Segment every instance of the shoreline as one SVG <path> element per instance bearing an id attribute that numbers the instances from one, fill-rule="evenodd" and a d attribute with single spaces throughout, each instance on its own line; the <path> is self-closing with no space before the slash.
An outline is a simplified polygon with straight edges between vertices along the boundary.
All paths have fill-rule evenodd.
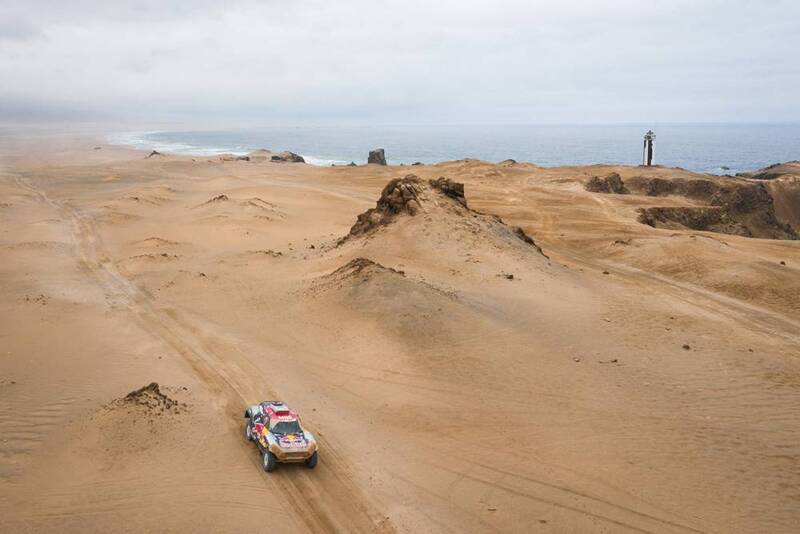
<path id="1" fill-rule="evenodd" d="M 493 130 L 452 131 L 443 126 L 428 126 L 418 130 L 411 128 L 393 130 L 389 127 L 377 127 L 366 129 L 296 127 L 290 128 L 268 128 L 191 131 L 149 130 L 113 134 L 107 141 L 167 152 L 205 157 L 226 153 L 244 155 L 260 148 L 295 151 L 306 157 L 309 163 L 322 166 L 364 162 L 368 150 L 384 145 L 390 163 L 409 165 L 417 161 L 432 164 L 472 157 L 487 161 L 501 161 L 511 158 L 545 167 L 603 164 L 637 165 L 641 159 L 641 141 L 638 130 L 630 126 L 597 127 L 599 131 L 585 138 L 581 138 L 596 129 L 552 126 L 552 131 L 542 128 L 523 134 L 509 134 Z M 736 150 L 737 143 L 752 146 L 748 153 L 758 150 L 758 144 L 751 138 L 759 132 L 758 128 L 774 128 L 774 125 L 737 125 L 746 129 L 737 133 L 717 131 L 714 137 L 706 140 L 696 125 L 687 130 L 663 131 L 656 142 L 656 163 L 719 176 L 751 171 L 781 161 L 797 158 L 779 145 L 762 146 L 763 157 L 751 156 L 741 159 Z M 607 140 L 600 138 L 604 128 L 610 128 Z M 164 136 L 160 138 L 147 137 L 155 134 Z M 309 149 L 308 144 L 319 145 Z"/>

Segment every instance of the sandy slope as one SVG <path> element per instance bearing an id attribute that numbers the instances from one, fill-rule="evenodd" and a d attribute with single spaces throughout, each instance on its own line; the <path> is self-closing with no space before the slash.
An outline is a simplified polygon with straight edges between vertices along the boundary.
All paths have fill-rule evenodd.
<path id="1" fill-rule="evenodd" d="M 600 167 L 543 169 L 530 165 L 456 161 L 433 166 L 320 168 L 299 164 L 156 157 L 109 147 L 94 151 L 90 139 L 7 140 L 0 191 L 0 530 L 139 531 L 292 531 L 791 532 L 800 518 L 800 430 L 795 416 L 800 405 L 800 242 L 757 239 L 689 230 L 652 228 L 636 221 L 638 207 L 698 204 L 689 198 L 588 193 L 582 186 L 589 177 L 616 171 L 625 179 L 643 174 L 641 169 Z M 273 474 L 262 473 L 256 451 L 241 437 L 243 405 L 276 396 L 296 407 L 323 444 L 317 470 L 285 465 Z M 415 172 L 426 190 L 419 214 L 398 213 L 388 224 L 342 241 L 360 213 L 374 205 L 387 181 Z M 466 184 L 467 209 L 424 185 L 441 175 Z M 125 394 L 153 381 L 174 404 L 124 402 Z M 511 225 L 520 225 L 545 252 L 516 238 Z M 686 177 L 685 171 L 652 169 L 661 178 Z"/>

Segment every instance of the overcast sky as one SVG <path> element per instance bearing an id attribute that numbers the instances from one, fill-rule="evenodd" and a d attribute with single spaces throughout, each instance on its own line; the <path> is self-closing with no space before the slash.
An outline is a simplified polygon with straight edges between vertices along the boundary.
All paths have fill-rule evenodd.
<path id="1" fill-rule="evenodd" d="M 341 0 L 222 1 L 0 0 L 0 119 L 89 119 L 250 123 L 268 122 L 534 123 L 734 121 L 800 121 L 800 0 L 486 0 L 391 1 Z"/>

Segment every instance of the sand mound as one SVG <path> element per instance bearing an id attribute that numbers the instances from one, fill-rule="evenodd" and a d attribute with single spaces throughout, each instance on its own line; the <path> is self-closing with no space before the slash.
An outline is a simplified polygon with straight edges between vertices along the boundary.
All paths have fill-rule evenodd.
<path id="1" fill-rule="evenodd" d="M 141 240 L 134 243 L 136 245 L 147 247 L 156 247 L 156 248 L 164 246 L 174 246 L 179 244 L 178 242 L 170 240 L 155 236 L 152 236 Z"/>
<path id="2" fill-rule="evenodd" d="M 415 295 L 423 299 L 432 298 L 431 303 L 438 298 L 444 297 L 450 300 L 456 299 L 455 292 L 442 289 L 418 277 L 409 278 L 405 271 L 387 267 L 366 257 L 356 257 L 334 271 L 320 277 L 313 282 L 309 293 L 316 294 L 334 289 L 344 290 L 349 295 L 351 302 L 356 303 L 362 308 L 381 308 L 391 301 L 395 301 L 393 307 L 402 308 L 402 301 L 413 299 Z"/>
<path id="3" fill-rule="evenodd" d="M 405 272 L 384 266 L 367 258 L 359 257 L 349 262 L 326 276 L 327 279 L 340 280 L 361 277 L 364 279 L 376 274 L 391 274 L 401 276 L 405 276 Z"/>
<path id="4" fill-rule="evenodd" d="M 440 341 L 457 338 L 463 325 L 460 319 L 471 312 L 471 308 L 456 291 L 435 285 L 416 274 L 410 274 L 381 264 L 365 257 L 356 257 L 332 272 L 317 278 L 306 292 L 317 303 L 320 298 L 326 303 L 315 306 L 342 306 L 342 313 L 349 314 L 401 343 L 414 347 L 415 352 L 420 349 L 429 351 L 432 345 Z"/>
<path id="5" fill-rule="evenodd" d="M 405 272 L 384 266 L 372 260 L 362 257 L 357 257 L 332 272 L 324 275 L 313 281 L 309 293 L 316 294 L 332 289 L 341 289 L 347 286 L 351 287 L 363 283 L 385 276 L 391 278 L 405 278 Z"/>
<path id="6" fill-rule="evenodd" d="M 142 217 L 138 215 L 116 210 L 110 206 L 105 206 L 105 212 L 95 218 L 96 221 L 101 223 L 113 225 L 116 224 L 123 224 L 140 220 Z"/>
<path id="7" fill-rule="evenodd" d="M 155 195 L 131 195 L 120 198 L 120 200 L 125 201 L 144 204 L 148 204 L 158 206 L 170 201 L 170 199 L 163 197 Z"/>
<path id="8" fill-rule="evenodd" d="M 186 410 L 185 404 L 171 398 L 162 392 L 158 383 L 153 382 L 145 386 L 130 392 L 126 396 L 116 400 L 111 403 L 110 408 L 132 408 L 153 415 L 158 415 L 170 413 L 180 413 Z"/>
<path id="9" fill-rule="evenodd" d="M 262 256 L 266 256 L 274 258 L 279 258 L 283 256 L 283 253 L 280 251 L 275 251 L 271 249 L 263 249 L 261 250 L 255 250 L 247 251 L 244 255 Z"/>
<path id="10" fill-rule="evenodd" d="M 178 259 L 180 256 L 176 254 L 169 254 L 165 252 L 163 253 L 148 253 L 131 256 L 121 261 L 127 264 L 133 262 L 148 262 Z"/>
<path id="11" fill-rule="evenodd" d="M 602 178 L 596 176 L 591 178 L 585 185 L 585 189 L 590 192 L 624 194 L 629 193 L 619 174 L 617 173 L 612 173 L 607 176 Z"/>
<path id="12" fill-rule="evenodd" d="M 349 234 L 340 240 L 339 245 L 352 238 L 370 235 L 390 225 L 401 217 L 425 214 L 429 224 L 441 227 L 450 226 L 463 230 L 468 229 L 471 234 L 487 233 L 495 237 L 520 241 L 534 248 L 541 254 L 541 248 L 520 228 L 507 226 L 499 217 L 486 215 L 469 208 L 464 192 L 464 185 L 450 180 L 444 177 L 426 181 L 414 175 L 408 175 L 404 177 L 392 179 L 383 189 L 375 207 L 359 215 Z"/>
<path id="13" fill-rule="evenodd" d="M 212 205 L 229 201 L 229 197 L 225 194 L 221 194 L 214 197 L 199 205 L 198 207 L 208 205 Z"/>
<path id="14" fill-rule="evenodd" d="M 213 218 L 218 218 L 239 217 L 243 215 L 271 221 L 273 217 L 284 218 L 285 214 L 274 204 L 258 197 L 254 197 L 243 199 L 234 199 L 225 194 L 220 194 L 194 207 L 194 209 L 205 210 L 209 213 L 214 213 Z"/>

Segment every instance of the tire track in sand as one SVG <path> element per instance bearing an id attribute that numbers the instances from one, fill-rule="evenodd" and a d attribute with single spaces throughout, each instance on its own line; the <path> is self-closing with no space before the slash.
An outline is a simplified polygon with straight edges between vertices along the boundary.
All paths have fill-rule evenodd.
<path id="1" fill-rule="evenodd" d="M 67 204 L 56 202 L 22 178 L 15 175 L 15 183 L 71 220 L 76 253 L 83 269 L 102 287 L 113 304 L 129 311 L 144 329 L 174 349 L 216 397 L 223 399 L 228 416 L 226 423 L 231 432 L 241 433 L 241 419 L 237 417 L 242 407 L 264 392 L 264 387 L 255 388 L 255 383 L 266 384 L 261 371 L 235 346 L 218 339 L 209 342 L 196 334 L 202 329 L 195 328 L 174 311 L 157 308 L 149 296 L 117 271 L 114 265 L 103 253 L 102 243 L 90 216 Z M 374 506 L 357 486 L 351 475 L 349 465 L 319 436 L 325 458 L 313 473 L 297 469 L 287 469 L 269 475 L 260 471 L 260 459 L 253 453 L 251 445 L 242 440 L 240 450 L 261 474 L 262 480 L 287 502 L 302 525 L 313 532 L 395 532 L 385 515 L 376 512 Z M 267 388 L 267 392 L 276 397 L 275 392 Z"/>

